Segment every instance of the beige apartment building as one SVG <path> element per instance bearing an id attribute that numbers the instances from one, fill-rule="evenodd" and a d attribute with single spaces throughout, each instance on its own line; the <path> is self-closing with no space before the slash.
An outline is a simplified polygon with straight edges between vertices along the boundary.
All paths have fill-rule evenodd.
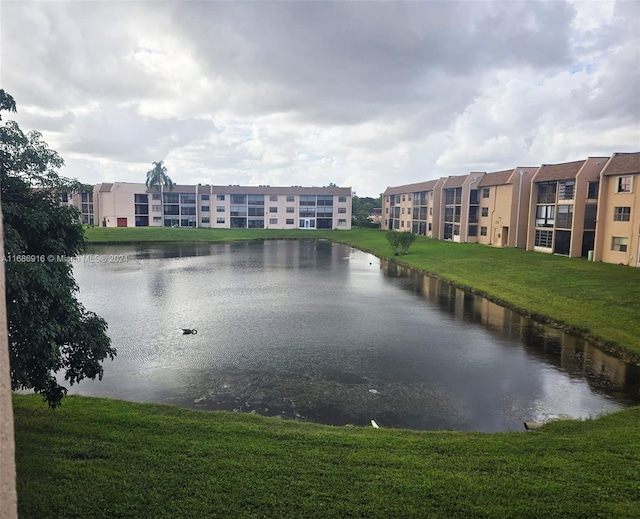
<path id="1" fill-rule="evenodd" d="M 616 153 L 607 162 L 602 171 L 600 179 L 599 202 L 597 213 L 598 232 L 596 234 L 594 253 L 594 260 L 599 261 L 628 265 L 640 267 L 640 152 L 636 153 Z"/>
<path id="2" fill-rule="evenodd" d="M 445 177 L 426 182 L 388 188 L 383 195 L 383 229 L 406 230 L 432 238 L 461 242 L 480 243 L 503 247 L 525 247 L 531 178 L 537 169 L 533 166 L 491 173 L 473 172 L 466 175 Z M 413 203 L 413 212 L 406 212 Z"/>
<path id="3" fill-rule="evenodd" d="M 172 190 L 165 188 L 161 194 L 159 187 L 148 188 L 142 183 L 115 182 L 95 185 L 92 193 L 82 193 L 75 196 L 69 201 L 81 209 L 83 223 L 108 227 L 138 227 L 155 226 L 176 227 L 289 229 L 351 229 L 351 188 L 327 187 L 301 187 L 182 185 L 174 185 Z"/>
<path id="4" fill-rule="evenodd" d="M 527 250 L 565 255 L 572 257 L 588 257 L 593 254 L 596 229 L 596 216 L 598 200 L 599 177 L 609 157 L 591 157 L 585 160 L 551 165 L 542 165 L 535 174 L 532 179 Z"/>
<path id="5" fill-rule="evenodd" d="M 460 242 L 478 243 L 500 247 L 511 247 L 635 266 L 640 266 L 640 195 L 637 187 L 640 177 L 640 153 L 617 153 L 610 157 L 590 157 L 585 160 L 556 164 L 544 164 L 538 167 L 522 167 L 489 173 L 476 172 L 419 183 L 390 187 L 384 192 L 381 228 L 387 230 L 409 231 L 432 238 Z"/>

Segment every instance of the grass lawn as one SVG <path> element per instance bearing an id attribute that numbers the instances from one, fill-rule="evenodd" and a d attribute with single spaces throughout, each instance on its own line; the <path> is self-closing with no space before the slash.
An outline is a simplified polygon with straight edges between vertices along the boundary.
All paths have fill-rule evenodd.
<path id="1" fill-rule="evenodd" d="M 503 249 L 474 244 L 460 244 L 418 237 L 408 254 L 394 259 L 402 263 L 471 289 L 494 300 L 540 319 L 565 325 L 602 343 L 603 348 L 640 360 L 640 268 L 601 263 L 510 248 Z M 90 243 L 199 242 L 219 242 L 256 239 L 279 239 L 321 238 L 349 244 L 383 258 L 394 258 L 382 231 L 371 229 L 355 229 L 347 231 L 257 230 L 154 228 L 88 228 L 85 233 Z"/>
<path id="2" fill-rule="evenodd" d="M 588 422 L 552 422 L 539 431 L 489 434 L 417 431 L 347 427 L 331 427 L 235 413 L 193 411 L 172 407 L 72 396 L 66 397 L 58 410 L 50 411 L 38 396 L 14 395 L 19 507 L 20 518 L 94 518 L 135 517 L 140 518 L 269 517 L 466 518 L 638 518 L 640 513 L 640 408 L 633 408 Z"/>

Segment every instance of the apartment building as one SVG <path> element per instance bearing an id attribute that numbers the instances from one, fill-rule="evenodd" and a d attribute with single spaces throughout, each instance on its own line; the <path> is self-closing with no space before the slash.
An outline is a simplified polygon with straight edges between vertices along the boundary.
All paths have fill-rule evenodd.
<path id="1" fill-rule="evenodd" d="M 596 227 L 596 216 L 598 200 L 598 190 L 600 174 L 609 157 L 591 157 L 585 160 L 551 165 L 542 165 L 532 178 L 527 249 L 541 252 L 561 254 L 573 257 L 588 257 L 594 246 Z"/>
<path id="2" fill-rule="evenodd" d="M 387 230 L 409 231 L 436 239 L 486 244 L 491 246 L 524 248 L 530 250 L 635 266 L 640 266 L 640 195 L 636 185 L 640 180 L 640 153 L 617 153 L 610 157 L 590 157 L 585 160 L 556 164 L 544 164 L 538 167 L 522 167 L 489 173 L 476 172 L 419 183 L 388 187 L 383 196 L 383 216 L 381 228 Z M 414 210 L 409 213 L 410 204 Z"/>
<path id="3" fill-rule="evenodd" d="M 96 185 L 92 193 L 81 195 L 91 195 L 93 213 L 90 218 L 94 224 L 109 227 L 159 226 L 174 227 L 305 229 L 351 229 L 351 188 L 325 187 L 301 187 L 182 185 L 174 185 L 173 189 L 147 188 L 145 184 L 117 182 Z"/>
<path id="4" fill-rule="evenodd" d="M 640 267 L 640 152 L 636 153 L 616 153 L 607 161 L 600 176 L 599 195 L 599 202 L 597 210 L 597 230 L 594 251 L 594 260 Z"/>

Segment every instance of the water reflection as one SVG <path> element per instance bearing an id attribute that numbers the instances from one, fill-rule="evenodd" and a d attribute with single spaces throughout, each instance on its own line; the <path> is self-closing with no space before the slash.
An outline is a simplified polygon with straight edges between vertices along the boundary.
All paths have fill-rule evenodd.
<path id="1" fill-rule="evenodd" d="M 437 278 L 424 275 L 406 267 L 387 261 L 381 261 L 381 267 L 387 276 L 405 280 L 401 285 L 404 289 L 413 291 L 457 320 L 467 323 L 479 324 L 498 337 L 523 346 L 527 353 L 561 369 L 570 377 L 584 379 L 595 389 L 620 397 L 622 393 L 629 393 L 628 403 L 632 403 L 640 399 L 640 367 L 622 361 L 605 353 L 589 342 L 555 328 L 542 324 L 479 296 L 462 290 Z"/>
<path id="2" fill-rule="evenodd" d="M 524 420 L 539 421 L 561 413 L 579 418 L 610 412 L 640 401 L 638 368 L 609 357 L 586 343 L 449 285 L 342 245 L 306 240 L 95 248 L 91 254 L 127 254 L 127 263 L 76 263 L 74 268 L 84 306 L 106 318 L 119 357 L 106 364 L 103 382 L 87 381 L 72 389 L 81 393 L 143 401 L 165 402 L 205 409 L 223 409 L 310 420 L 336 425 L 369 423 L 372 418 L 385 427 L 495 431 L 521 428 Z M 197 328 L 196 336 L 182 336 L 181 328 Z"/>

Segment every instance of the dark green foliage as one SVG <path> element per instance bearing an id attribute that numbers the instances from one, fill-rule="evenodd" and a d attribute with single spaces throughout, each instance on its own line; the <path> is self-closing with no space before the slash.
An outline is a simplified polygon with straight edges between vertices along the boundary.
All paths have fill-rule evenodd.
<path id="1" fill-rule="evenodd" d="M 381 196 L 376 199 L 369 197 L 358 197 L 355 193 L 352 197 L 352 215 L 353 225 L 360 227 L 377 227 L 377 225 L 373 224 L 370 219 L 374 207 L 381 207 Z"/>
<path id="2" fill-rule="evenodd" d="M 170 177 L 167 174 L 167 169 L 164 165 L 162 161 L 152 163 L 154 167 L 147 172 L 146 185 L 148 187 L 158 186 L 162 189 L 166 185 L 172 191 L 174 184 Z"/>
<path id="3" fill-rule="evenodd" d="M 393 251 L 394 255 L 404 255 L 408 254 L 408 250 L 411 245 L 416 239 L 416 235 L 410 232 L 398 232 L 391 230 L 386 232 L 386 238 Z"/>
<path id="4" fill-rule="evenodd" d="M 43 396 L 52 408 L 57 406 L 68 390 L 56 381 L 56 373 L 62 374 L 71 385 L 85 378 L 102 377 L 101 361 L 116 354 L 106 333 L 106 322 L 82 306 L 75 298 L 77 288 L 72 273 L 72 265 L 64 258 L 73 258 L 84 251 L 85 240 L 77 208 L 60 206 L 55 193 L 80 191 L 84 186 L 76 181 L 61 178 L 56 170 L 64 164 L 59 155 L 48 147 L 38 132 L 23 133 L 15 122 L 9 121 L 0 127 L 1 146 L 0 151 L 1 168 L 0 173 L 4 237 L 4 261 L 11 378 L 13 389 L 32 389 Z M 11 106 L 4 91 L 0 91 L 0 107 Z"/>

